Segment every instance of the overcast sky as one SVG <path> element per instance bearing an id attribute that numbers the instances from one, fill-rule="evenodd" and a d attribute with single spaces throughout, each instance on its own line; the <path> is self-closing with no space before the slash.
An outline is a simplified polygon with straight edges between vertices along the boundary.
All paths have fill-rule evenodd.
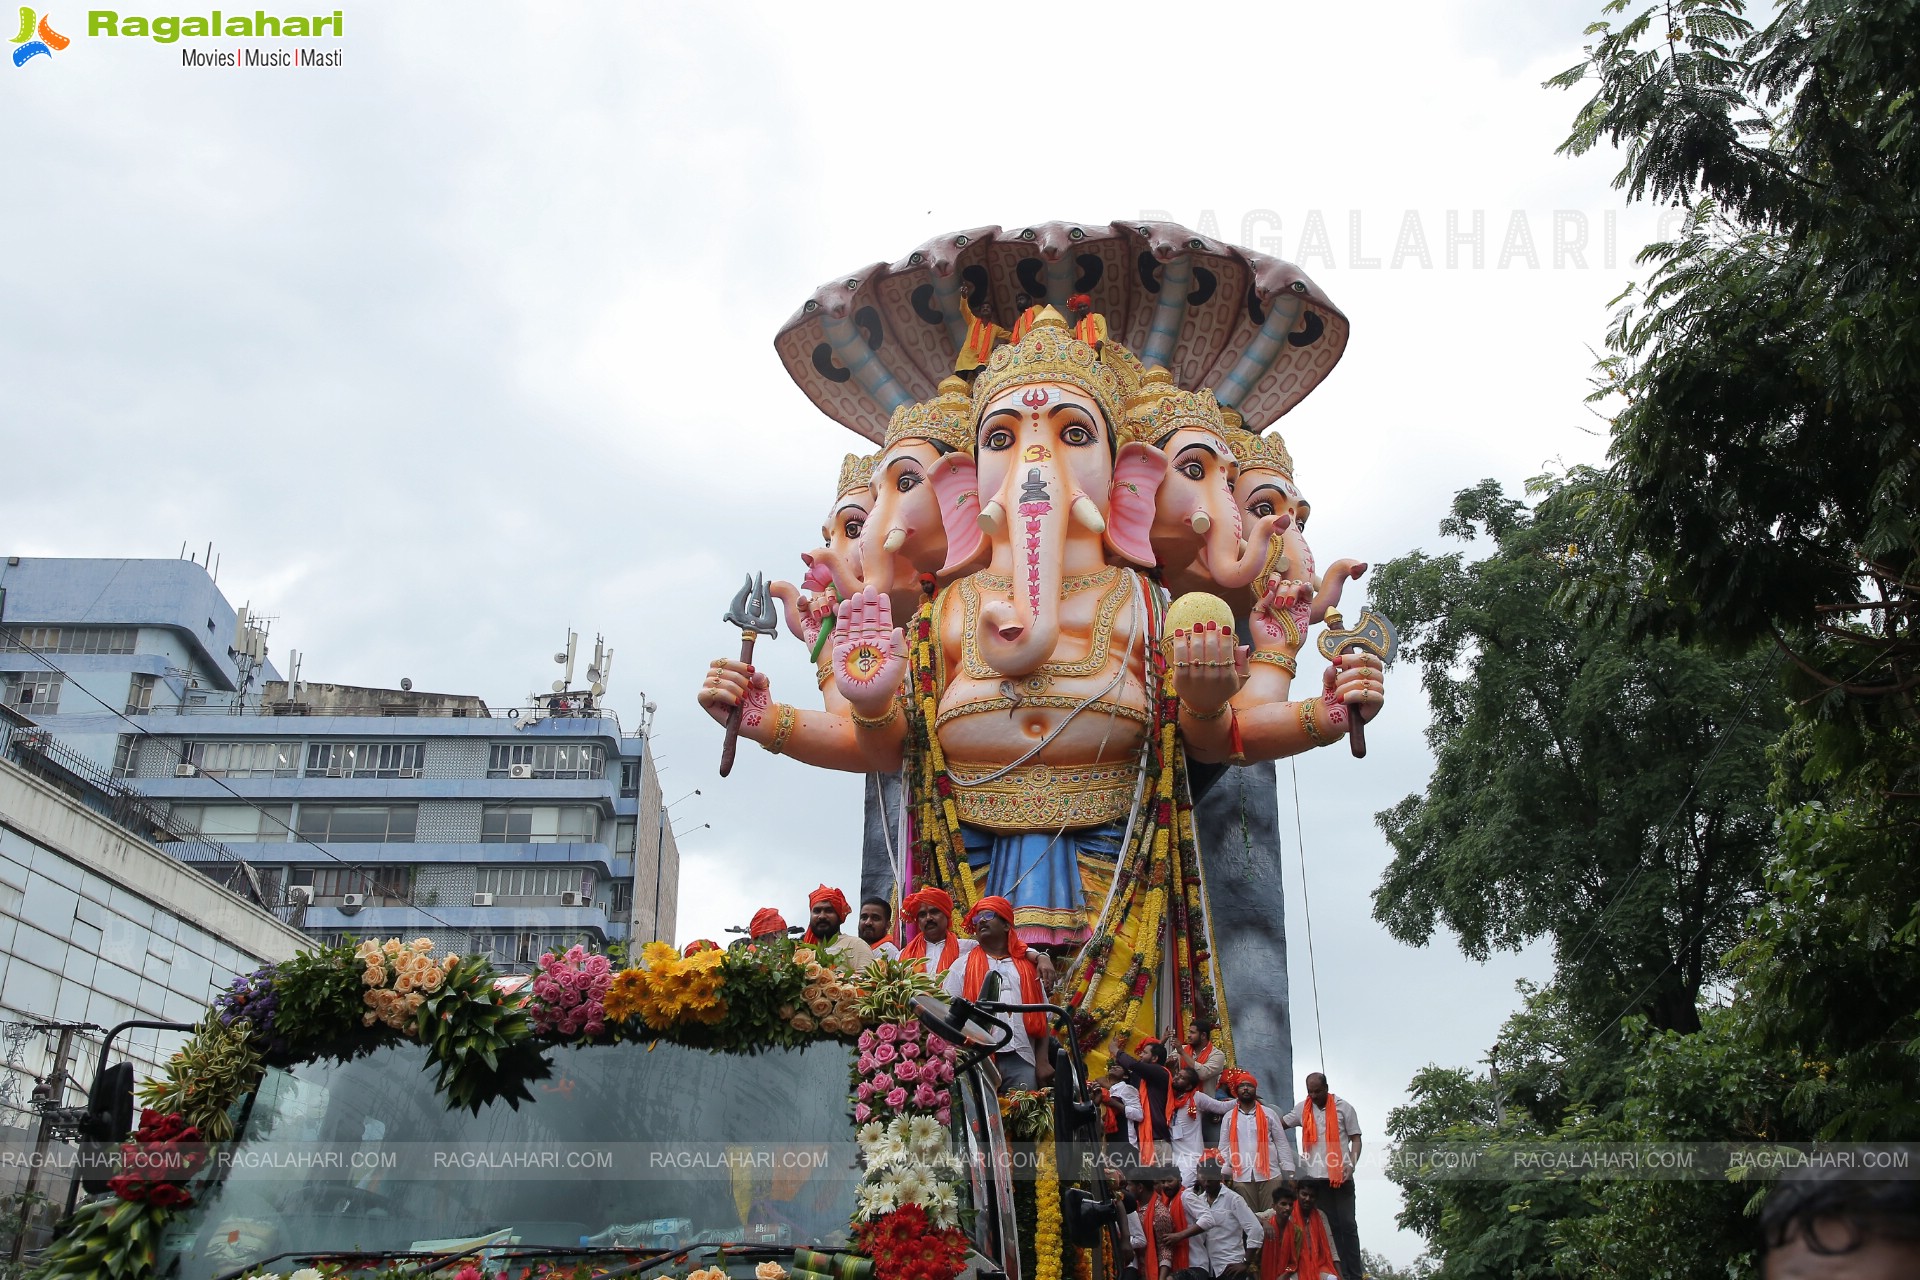
<path id="1" fill-rule="evenodd" d="M 1582 98 L 1539 86 L 1574 61 L 1598 0 L 1424 0 L 1420 3 L 945 6 L 343 1 L 343 67 L 295 71 L 183 69 L 178 45 L 86 38 L 80 8 L 50 9 L 71 48 L 0 70 L 6 180 L 0 183 L 0 551 L 27 555 L 166 556 L 214 542 L 227 595 L 273 616 L 273 658 L 301 649 L 307 679 L 479 694 L 504 707 L 547 685 L 566 628 L 604 632 L 619 653 L 609 700 L 630 722 L 654 698 L 663 782 L 683 837 L 681 938 L 713 933 L 771 902 L 795 918 L 822 869 L 855 886 L 860 783 L 746 749 L 730 780 L 715 777 L 720 734 L 693 702 L 702 666 L 738 641 L 718 620 L 743 571 L 797 574 L 853 435 L 818 414 L 786 378 L 770 346 L 775 329 L 819 283 L 961 227 L 1163 217 L 1300 262 L 1353 321 L 1346 359 L 1281 426 L 1312 502 L 1320 562 L 1436 548 L 1435 526 L 1455 491 L 1490 475 L 1515 488 L 1550 462 L 1599 461 L 1605 445 L 1582 399 L 1609 309 L 1655 219 L 1619 208 L 1611 153 L 1573 161 L 1552 154 Z M 1448 939 L 1416 952 L 1372 923 L 1369 897 L 1389 854 L 1371 816 L 1424 784 L 1429 767 L 1417 673 L 1401 670 L 1363 763 L 1331 749 L 1299 762 L 1326 1069 L 1376 1147 L 1413 1070 L 1484 1056 L 1523 976 L 1546 976 L 1543 953 L 1468 963 Z M 1290 835 L 1287 858 L 1299 1070 L 1319 1065 L 1297 860 Z M 1404 1263 L 1420 1243 L 1392 1225 L 1398 1194 L 1376 1174 L 1359 1191 L 1363 1243 Z M 805 705 L 814 695 L 800 646 L 785 638 L 761 650 L 778 694 Z M 1315 211 L 1333 254 L 1299 257 Z"/>

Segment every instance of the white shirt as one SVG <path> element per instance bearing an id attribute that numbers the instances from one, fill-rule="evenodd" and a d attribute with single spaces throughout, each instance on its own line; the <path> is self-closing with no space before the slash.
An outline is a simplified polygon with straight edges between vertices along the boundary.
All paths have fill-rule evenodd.
<path id="1" fill-rule="evenodd" d="M 1212 1220 L 1205 1234 L 1210 1270 L 1216 1274 L 1247 1259 L 1249 1249 L 1257 1250 L 1264 1241 L 1264 1230 L 1250 1208 L 1237 1192 L 1223 1186 L 1218 1196 L 1209 1203 L 1202 1192 L 1189 1193 L 1208 1205 Z"/>
<path id="2" fill-rule="evenodd" d="M 1209 1238 L 1215 1224 L 1215 1211 L 1204 1198 L 1191 1188 L 1183 1187 L 1180 1194 L 1189 1227 L 1199 1226 L 1203 1230 L 1184 1241 L 1188 1249 L 1188 1266 L 1210 1273 L 1216 1270 L 1211 1261 L 1208 1249 Z M 1164 1238 L 1156 1241 L 1157 1245 L 1169 1255 L 1178 1246 L 1167 1244 Z"/>
<path id="3" fill-rule="evenodd" d="M 1122 1103 L 1124 1120 L 1121 1128 L 1128 1142 L 1138 1148 L 1137 1127 L 1144 1119 L 1145 1115 L 1138 1091 L 1132 1084 L 1123 1081 L 1107 1084 L 1109 1097 Z"/>
<path id="4" fill-rule="evenodd" d="M 1300 1175 L 1307 1178 L 1327 1178 L 1327 1150 L 1328 1128 L 1325 1122 L 1325 1109 L 1308 1101 L 1288 1113 L 1282 1122 L 1289 1127 L 1302 1127 L 1303 1109 L 1312 1108 L 1316 1129 L 1314 1145 L 1308 1146 L 1303 1140 L 1302 1145 Z M 1359 1136 L 1361 1132 L 1356 1113 L 1347 1101 L 1337 1095 L 1332 1095 L 1335 1102 L 1341 1145 L 1345 1147 L 1349 1138 Z M 1353 1169 L 1346 1172 L 1351 1176 Z"/>
<path id="5" fill-rule="evenodd" d="M 1225 1126 L 1231 1126 L 1238 1138 L 1240 1161 L 1232 1171 L 1231 1181 L 1247 1183 L 1261 1181 L 1258 1171 L 1258 1121 L 1255 1112 L 1242 1110 L 1236 1102 L 1233 1113 L 1222 1121 L 1223 1129 L 1220 1139 L 1221 1154 L 1231 1159 L 1233 1148 Z M 1293 1173 L 1295 1166 L 1291 1146 L 1285 1139 L 1285 1130 L 1279 1115 L 1273 1108 L 1256 1101 L 1255 1106 L 1267 1114 L 1269 1178 L 1279 1177 L 1284 1173 Z"/>
<path id="6" fill-rule="evenodd" d="M 900 950 L 893 942 L 883 940 L 883 942 L 871 948 L 874 958 L 883 958 L 890 961 L 899 960 Z"/>
<path id="7" fill-rule="evenodd" d="M 989 971 L 1000 975 L 999 999 L 1009 1003 L 1020 1003 L 1023 988 L 1022 975 L 1013 957 L 1009 955 L 998 959 L 987 956 Z M 994 1015 L 1012 1029 L 1012 1038 L 1000 1052 L 1015 1054 L 1030 1064 L 1036 1064 L 1034 1047 L 1025 1027 L 1025 1016 L 1018 1014 Z M 967 963 L 957 960 L 946 972 L 942 988 L 949 998 L 963 997 Z"/>
<path id="8" fill-rule="evenodd" d="M 1170 1123 L 1170 1142 L 1175 1163 L 1181 1170 L 1184 1184 L 1191 1186 L 1194 1178 L 1194 1171 L 1204 1151 L 1203 1121 L 1201 1117 L 1206 1114 L 1222 1115 L 1237 1108 L 1237 1103 L 1212 1097 L 1196 1090 L 1191 1100 L 1198 1104 L 1198 1114 L 1189 1116 L 1189 1106 L 1175 1105 Z"/>
<path id="9" fill-rule="evenodd" d="M 945 938 L 938 944 L 929 942 L 925 959 L 927 971 L 931 976 L 939 977 L 948 971 L 940 967 L 940 962 L 945 946 Z M 949 968 L 959 968 L 970 951 L 979 944 L 973 939 L 954 937 L 957 948 L 954 962 Z"/>

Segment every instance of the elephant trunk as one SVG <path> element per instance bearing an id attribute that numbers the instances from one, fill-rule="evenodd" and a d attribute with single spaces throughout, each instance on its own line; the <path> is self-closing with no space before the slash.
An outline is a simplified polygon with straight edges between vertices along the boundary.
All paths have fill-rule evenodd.
<path id="1" fill-rule="evenodd" d="M 1271 537 L 1271 517 L 1256 523 L 1252 536 L 1243 538 L 1239 514 L 1230 497 L 1225 518 L 1216 517 L 1211 521 L 1201 555 L 1207 577 L 1223 589 L 1237 589 L 1247 586 L 1259 575 L 1265 563 Z"/>
<path id="2" fill-rule="evenodd" d="M 1038 467 L 1014 468 L 1000 502 L 1008 512 L 1004 541 L 1011 549 L 1011 602 L 993 600 L 981 608 L 978 650 L 986 664 L 1002 676 L 1015 679 L 1031 673 L 1052 656 L 1060 635 L 1059 607 L 1063 577 L 1062 566 L 1076 495 L 1068 495 L 1059 472 Z"/>
<path id="3" fill-rule="evenodd" d="M 803 611 L 800 607 L 800 592 L 793 584 L 783 581 L 776 581 L 768 584 L 768 593 L 780 601 L 789 634 L 811 642 Z"/>

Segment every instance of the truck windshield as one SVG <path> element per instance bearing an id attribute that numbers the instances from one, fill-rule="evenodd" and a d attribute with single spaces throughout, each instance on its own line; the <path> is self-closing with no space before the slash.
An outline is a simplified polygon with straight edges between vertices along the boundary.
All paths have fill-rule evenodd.
<path id="1" fill-rule="evenodd" d="M 434 1089 L 422 1047 L 390 1047 L 347 1063 L 315 1062 L 266 1073 L 238 1137 L 220 1156 L 216 1182 L 170 1228 L 160 1272 L 191 1280 L 220 1275 L 264 1258 L 291 1253 L 452 1249 L 468 1241 L 535 1246 L 676 1247 L 707 1242 L 830 1247 L 843 1245 L 860 1175 L 847 1106 L 850 1050 L 833 1043 L 745 1056 L 632 1044 L 553 1050 L 551 1078 L 530 1083 L 534 1102 L 452 1111 Z"/>

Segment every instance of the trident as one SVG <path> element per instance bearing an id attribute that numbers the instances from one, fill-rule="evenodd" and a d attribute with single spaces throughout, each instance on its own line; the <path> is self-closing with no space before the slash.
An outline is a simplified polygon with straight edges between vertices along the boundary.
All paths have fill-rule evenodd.
<path id="1" fill-rule="evenodd" d="M 739 662 L 750 666 L 757 635 L 776 638 L 779 633 L 777 615 L 763 576 L 759 573 L 748 575 L 722 620 L 739 627 L 742 639 Z M 727 777 L 733 767 L 743 707 L 737 703 L 726 720 L 726 730 L 719 770 L 720 777 Z"/>
<path id="2" fill-rule="evenodd" d="M 1330 661 L 1345 652 L 1361 651 L 1377 655 L 1386 665 L 1392 662 L 1397 645 L 1397 636 L 1391 621 L 1370 609 L 1364 609 L 1355 627 L 1342 630 L 1343 619 L 1337 608 L 1329 608 L 1325 614 L 1326 628 L 1318 639 L 1319 651 Z M 1364 729 L 1357 706 L 1351 704 L 1350 750 L 1355 759 L 1366 755 Z"/>

